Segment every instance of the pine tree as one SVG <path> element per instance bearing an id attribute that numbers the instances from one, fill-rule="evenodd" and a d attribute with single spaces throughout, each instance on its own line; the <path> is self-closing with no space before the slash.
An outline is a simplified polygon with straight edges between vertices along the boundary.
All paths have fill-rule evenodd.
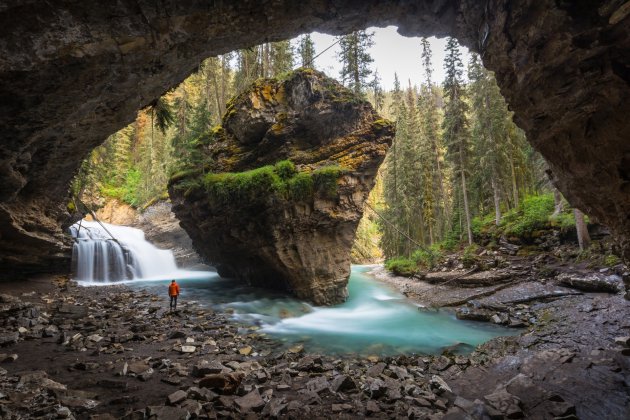
<path id="1" fill-rule="evenodd" d="M 293 48 L 289 40 L 272 43 L 271 46 L 271 77 L 276 77 L 292 70 L 294 64 L 293 59 Z"/>
<path id="2" fill-rule="evenodd" d="M 385 97 L 382 87 L 380 84 L 380 78 L 376 69 L 374 72 L 374 76 L 370 85 L 372 90 L 373 98 L 373 104 L 376 111 L 379 112 L 383 109 Z"/>
<path id="3" fill-rule="evenodd" d="M 301 67 L 308 68 L 315 68 L 314 61 L 315 53 L 314 44 L 310 35 L 311 34 L 304 34 L 299 40 L 297 51 L 300 57 L 300 61 Z"/>
<path id="4" fill-rule="evenodd" d="M 432 183 L 430 192 L 428 183 L 426 192 L 425 211 L 427 223 L 430 221 L 431 236 L 441 237 L 446 230 L 450 219 L 449 200 L 446 193 L 442 143 L 439 131 L 439 116 L 432 78 L 432 53 L 427 38 L 422 38 L 421 42 L 422 54 L 422 66 L 424 70 L 424 80 L 419 101 L 419 106 L 422 123 L 423 142 L 426 146 L 424 152 L 427 170 L 431 172 Z M 428 207 L 433 201 L 433 210 Z"/>
<path id="5" fill-rule="evenodd" d="M 340 72 L 342 83 L 357 94 L 360 95 L 364 93 L 366 88 L 369 84 L 368 80 L 372 72 L 369 65 L 374 61 L 367 50 L 374 44 L 373 37 L 375 33 L 369 33 L 363 30 L 353 32 L 347 35 L 341 36 L 339 39 L 340 50 L 338 56 L 342 64 L 342 68 Z"/>
<path id="6" fill-rule="evenodd" d="M 467 181 L 467 176 L 469 152 L 469 143 L 468 120 L 466 114 L 468 107 L 464 99 L 465 93 L 463 83 L 463 66 L 457 40 L 453 38 L 448 38 L 444 67 L 446 71 L 444 86 L 446 100 L 443 125 L 444 138 L 447 148 L 447 155 L 454 170 L 454 183 L 459 186 L 463 207 L 463 215 L 465 219 L 468 243 L 472 245 L 471 217 L 468 200 Z"/>

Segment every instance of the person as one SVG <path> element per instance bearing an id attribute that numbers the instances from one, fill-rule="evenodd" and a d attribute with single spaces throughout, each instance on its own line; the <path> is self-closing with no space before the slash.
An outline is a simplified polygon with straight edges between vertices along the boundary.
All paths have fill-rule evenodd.
<path id="1" fill-rule="evenodd" d="M 180 293 L 180 289 L 178 284 L 177 284 L 175 280 L 172 280 L 171 284 L 169 285 L 168 294 L 169 292 L 170 302 L 170 306 L 169 304 L 170 309 L 175 310 L 176 310 L 177 300 L 178 297 Z"/>

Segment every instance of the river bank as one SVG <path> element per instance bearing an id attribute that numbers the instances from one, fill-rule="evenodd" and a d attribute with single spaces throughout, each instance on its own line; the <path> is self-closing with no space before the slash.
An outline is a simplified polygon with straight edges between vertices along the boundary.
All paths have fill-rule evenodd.
<path id="1" fill-rule="evenodd" d="M 181 302 L 179 312 L 169 313 L 164 297 L 119 285 L 94 288 L 79 287 L 73 282 L 60 278 L 21 283 L 19 288 L 5 282 L 0 299 L 0 408 L 2 418 L 182 419 L 187 418 L 305 418 L 515 418 L 519 416 L 542 418 L 627 418 L 629 410 L 630 359 L 627 355 L 630 330 L 627 302 L 619 294 L 585 293 L 573 289 L 571 294 L 539 295 L 526 303 L 506 304 L 498 298 L 512 294 L 509 286 L 484 297 L 476 307 L 463 306 L 471 312 L 487 310 L 495 302 L 492 316 L 510 312 L 498 311 L 502 304 L 527 315 L 530 325 L 522 335 L 491 340 L 468 356 L 445 354 L 437 356 L 345 357 L 307 354 L 300 345 L 289 348 L 259 332 L 257 327 L 234 323 L 229 314 L 203 308 L 193 302 Z M 450 293 L 435 293 L 439 297 L 471 292 L 468 288 L 455 285 Z M 409 296 L 412 284 L 400 286 Z"/>

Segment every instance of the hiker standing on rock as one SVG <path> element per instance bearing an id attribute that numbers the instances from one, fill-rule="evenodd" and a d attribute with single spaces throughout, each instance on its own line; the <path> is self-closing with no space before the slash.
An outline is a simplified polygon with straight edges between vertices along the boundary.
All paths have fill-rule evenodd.
<path id="1" fill-rule="evenodd" d="M 169 287 L 168 291 L 170 299 L 170 304 L 169 306 L 171 310 L 176 310 L 177 300 L 179 293 L 180 295 L 180 290 L 179 286 L 174 279 L 169 286 Z"/>

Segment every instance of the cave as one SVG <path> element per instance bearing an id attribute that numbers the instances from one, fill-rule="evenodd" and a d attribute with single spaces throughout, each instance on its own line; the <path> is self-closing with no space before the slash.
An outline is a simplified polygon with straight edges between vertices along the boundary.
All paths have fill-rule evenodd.
<path id="1" fill-rule="evenodd" d="M 550 178 L 572 204 L 611 229 L 627 262 L 630 256 L 630 119 L 630 3 L 618 0 L 600 2 L 552 0 L 506 1 L 437 0 L 409 1 L 354 0 L 256 1 L 172 1 L 65 2 L 54 0 L 44 3 L 29 1 L 8 1 L 0 10 L 2 56 L 0 94 L 0 271 L 5 279 L 34 272 L 66 270 L 69 265 L 69 241 L 62 229 L 69 224 L 67 207 L 68 187 L 83 158 L 109 135 L 132 121 L 136 113 L 193 72 L 204 58 L 268 41 L 278 41 L 311 31 L 339 34 L 370 26 L 397 25 L 402 36 L 453 36 L 481 56 L 486 67 L 495 72 L 499 86 L 532 145 L 548 161 Z"/>

